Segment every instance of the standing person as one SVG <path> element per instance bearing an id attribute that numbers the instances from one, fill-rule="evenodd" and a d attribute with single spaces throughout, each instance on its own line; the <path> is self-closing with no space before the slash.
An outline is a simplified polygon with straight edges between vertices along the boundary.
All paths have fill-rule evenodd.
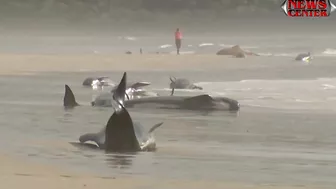
<path id="1" fill-rule="evenodd" d="M 177 53 L 179 56 L 180 52 L 179 54 L 181 46 L 182 35 L 179 29 L 180 28 L 177 28 L 175 34 L 175 42 L 177 50 Z"/>

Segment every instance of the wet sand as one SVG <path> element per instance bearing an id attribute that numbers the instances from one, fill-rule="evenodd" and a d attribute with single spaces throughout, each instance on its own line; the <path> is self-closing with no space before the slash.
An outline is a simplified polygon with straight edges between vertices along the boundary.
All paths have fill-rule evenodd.
<path id="1" fill-rule="evenodd" d="M 32 189 L 38 187 L 49 189 L 53 189 L 68 188 L 75 189 L 90 188 L 94 189 L 98 188 L 103 189 L 117 188 L 124 189 L 129 189 L 146 188 L 150 189 L 159 188 L 163 189 L 164 188 L 185 188 L 202 189 L 212 187 L 210 188 L 227 189 L 303 189 L 311 189 L 313 188 L 300 186 L 295 187 L 291 186 L 254 185 L 240 183 L 204 181 L 200 180 L 169 180 L 145 178 L 119 177 L 97 177 L 97 176 L 84 173 L 73 172 L 65 169 L 48 165 L 29 162 L 21 159 L 16 159 L 7 155 L 1 155 L 0 159 L 2 166 L 0 172 L 0 186 L 4 188 L 19 188 Z"/>
<path id="2" fill-rule="evenodd" d="M 73 72 L 96 71 L 145 71 L 176 70 L 180 71 L 187 70 L 215 70 L 219 68 L 225 68 L 225 69 L 241 67 L 251 67 L 256 65 L 249 64 L 249 61 L 233 58 L 229 56 L 218 56 L 214 54 L 200 55 L 183 55 L 179 56 L 175 55 L 158 55 L 154 54 L 134 55 L 124 55 L 116 54 L 112 55 L 100 54 L 89 54 L 67 55 L 45 55 L 23 54 L 0 54 L 0 62 L 1 60 L 0 71 L 1 74 L 26 74 L 36 72 Z M 267 63 L 267 57 L 262 59 L 258 57 L 248 57 L 251 59 L 258 59 L 264 63 Z"/>
<path id="3" fill-rule="evenodd" d="M 21 74 L 28 74 L 44 72 L 63 72 L 86 71 L 134 71 L 167 70 L 209 70 L 237 68 L 245 68 L 251 66 L 257 67 L 268 63 L 267 57 L 255 64 L 250 64 L 250 62 L 243 59 L 237 59 L 213 55 L 185 55 L 181 56 L 171 55 L 71 55 L 33 55 L 11 54 L 2 54 L 0 57 L 1 65 L 0 74 L 4 75 Z M 101 189 L 108 188 L 136 188 L 157 189 L 172 188 L 176 189 L 181 188 L 191 188 L 195 189 L 199 188 L 244 189 L 266 189 L 271 188 L 278 189 L 282 188 L 289 189 L 303 188 L 307 189 L 311 187 L 301 186 L 254 185 L 247 183 L 232 183 L 228 181 L 179 180 L 142 178 L 140 177 L 98 177 L 89 173 L 81 173 L 50 165 L 29 162 L 29 161 L 14 157 L 8 154 L 2 154 L 0 158 L 2 166 L 0 170 L 0 186 L 4 188 L 25 188 L 27 189 L 39 187 L 49 189 L 69 188 L 73 189 L 82 188 L 97 188 Z M 251 57 L 251 59 L 260 59 L 257 57 Z"/>

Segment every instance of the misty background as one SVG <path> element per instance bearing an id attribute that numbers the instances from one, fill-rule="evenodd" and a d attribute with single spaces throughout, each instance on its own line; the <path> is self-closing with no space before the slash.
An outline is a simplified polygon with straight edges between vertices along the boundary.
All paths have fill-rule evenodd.
<path id="1" fill-rule="evenodd" d="M 189 33 L 216 32 L 227 32 L 242 33 L 254 31 L 264 33 L 275 32 L 280 33 L 287 32 L 300 31 L 309 32 L 323 29 L 325 33 L 333 33 L 336 19 L 336 12 L 327 18 L 290 18 L 285 15 L 280 7 L 282 0 L 70 0 L 0 0 L 0 32 L 25 32 L 32 31 L 37 32 L 49 31 L 47 32 L 73 31 L 77 33 L 83 33 L 93 31 L 97 31 L 111 33 L 118 33 L 131 32 L 137 35 L 151 31 L 158 33 L 166 32 L 170 34 L 178 27 Z"/>

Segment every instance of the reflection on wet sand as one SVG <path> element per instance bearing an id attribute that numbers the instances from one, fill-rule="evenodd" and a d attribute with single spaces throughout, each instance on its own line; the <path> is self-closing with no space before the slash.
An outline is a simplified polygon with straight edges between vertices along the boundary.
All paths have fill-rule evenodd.
<path id="1" fill-rule="evenodd" d="M 113 168 L 124 169 L 129 169 L 132 165 L 132 159 L 138 154 L 136 153 L 128 153 L 126 154 L 106 154 L 106 158 L 105 162 L 109 165 L 109 167 Z"/>

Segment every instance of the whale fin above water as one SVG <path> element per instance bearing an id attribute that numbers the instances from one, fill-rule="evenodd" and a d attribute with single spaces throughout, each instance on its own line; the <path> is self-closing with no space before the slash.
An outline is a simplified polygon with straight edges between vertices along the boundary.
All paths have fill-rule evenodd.
<path id="1" fill-rule="evenodd" d="M 151 127 L 151 129 L 147 132 L 150 133 L 151 133 L 156 129 L 162 125 L 163 125 L 163 122 L 159 122 L 161 123 L 158 123 Z"/>
<path id="2" fill-rule="evenodd" d="M 88 133 L 80 136 L 79 140 L 81 144 L 85 145 L 85 141 L 92 141 L 96 143 L 99 149 L 104 149 L 106 153 L 113 152 L 125 152 L 148 151 L 152 151 L 156 149 L 156 144 L 152 132 L 163 124 L 163 122 L 155 125 L 149 130 L 147 137 L 144 134 L 143 130 L 141 126 L 134 123 L 129 113 L 126 109 L 124 105 L 124 100 L 126 91 L 126 82 L 127 76 L 125 71 L 123 76 L 116 90 L 113 95 L 113 102 L 118 103 L 118 108 L 114 107 L 115 111 L 110 117 L 104 129 L 97 133 Z"/>
<path id="3" fill-rule="evenodd" d="M 108 121 L 105 132 L 105 151 L 108 152 L 129 152 L 140 151 L 141 149 L 138 141 L 136 137 L 132 120 L 127 110 L 122 106 L 121 105 L 121 110 L 118 111 L 120 112 L 114 112 Z"/>
<path id="4" fill-rule="evenodd" d="M 76 101 L 75 97 L 72 91 L 68 85 L 65 85 L 65 93 L 63 101 L 63 106 L 69 108 L 76 107 L 74 106 L 79 106 L 79 105 Z"/>
<path id="5" fill-rule="evenodd" d="M 131 91 L 140 89 L 140 88 L 150 85 L 150 82 L 134 82 L 136 83 L 126 84 L 125 91 L 125 96 L 129 101 L 130 99 L 130 97 L 127 91 L 130 89 L 131 89 Z M 116 89 L 117 91 L 119 86 L 120 85 L 116 86 L 113 89 L 112 87 L 111 93 L 115 93 Z"/>
<path id="6" fill-rule="evenodd" d="M 119 107 L 112 115 L 109 119 L 106 126 L 105 131 L 105 142 L 104 146 L 106 152 L 129 152 L 140 151 L 141 149 L 140 145 L 136 136 L 133 122 L 128 112 L 124 106 L 124 101 L 126 90 L 126 85 L 127 75 L 125 71 L 123 76 L 117 88 L 113 94 L 113 99 L 118 103 Z"/>
<path id="7" fill-rule="evenodd" d="M 175 95 L 174 94 L 175 88 L 175 85 L 170 85 L 172 86 L 171 89 L 172 87 L 171 96 Z M 175 77 L 171 77 L 169 78 L 171 82 L 175 84 L 176 78 Z"/>
<path id="8" fill-rule="evenodd" d="M 113 93 L 113 100 L 114 100 L 119 104 L 117 105 L 124 106 L 125 97 L 126 93 L 126 82 L 127 76 L 125 71 L 123 75 L 123 76 L 119 84 L 118 85 L 118 86 Z M 116 109 L 117 112 L 120 110 Z"/>

